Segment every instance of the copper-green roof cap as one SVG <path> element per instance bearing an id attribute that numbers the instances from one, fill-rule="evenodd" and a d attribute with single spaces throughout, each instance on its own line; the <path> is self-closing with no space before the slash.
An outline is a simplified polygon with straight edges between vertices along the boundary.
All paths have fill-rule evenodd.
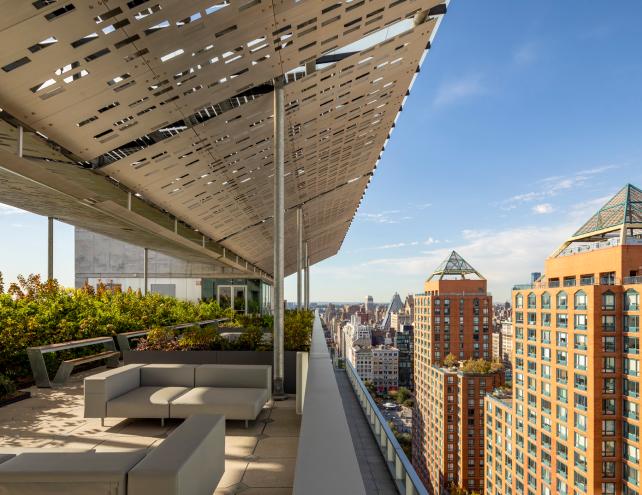
<path id="1" fill-rule="evenodd" d="M 592 233 L 622 226 L 626 224 L 642 224 L 642 190 L 628 183 L 581 227 L 577 230 L 573 236 L 574 238 Z"/>
<path id="2" fill-rule="evenodd" d="M 485 278 L 467 262 L 463 257 L 453 250 L 448 256 L 435 270 L 428 280 L 438 277 L 440 279 L 450 276 L 454 276 L 465 279 L 467 275 L 475 275 L 481 279 Z"/>

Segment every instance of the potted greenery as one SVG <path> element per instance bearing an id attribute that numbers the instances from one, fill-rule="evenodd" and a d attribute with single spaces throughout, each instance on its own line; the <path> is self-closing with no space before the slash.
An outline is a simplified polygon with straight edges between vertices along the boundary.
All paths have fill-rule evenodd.
<path id="1" fill-rule="evenodd" d="M 158 327 L 151 329 L 146 338 L 140 340 L 133 350 L 123 352 L 124 364 L 139 363 L 218 364 L 273 364 L 272 325 L 272 317 L 256 315 L 236 315 L 232 321 L 225 323 L 225 328 L 209 325 L 202 328 L 197 325 L 183 329 L 178 333 L 171 329 Z M 309 352 L 314 314 L 310 311 L 287 311 L 285 315 L 284 344 L 285 390 L 289 393 L 296 393 L 297 352 Z"/>
<path id="2" fill-rule="evenodd" d="M 0 373 L 0 407 L 28 398 L 32 395 L 27 391 L 21 391 L 17 390 L 15 385 L 13 381 L 6 376 Z"/>

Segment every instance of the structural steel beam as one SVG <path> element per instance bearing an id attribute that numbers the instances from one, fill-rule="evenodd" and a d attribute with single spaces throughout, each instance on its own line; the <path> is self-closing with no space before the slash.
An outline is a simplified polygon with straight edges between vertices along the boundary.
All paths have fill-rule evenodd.
<path id="1" fill-rule="evenodd" d="M 54 270 L 53 266 L 54 258 L 54 217 L 48 217 L 48 261 L 47 268 L 48 280 L 53 280 L 54 276 Z"/>
<path id="2" fill-rule="evenodd" d="M 284 230 L 285 212 L 284 190 L 285 120 L 284 97 L 283 80 L 280 78 L 275 80 L 274 103 L 274 208 L 274 296 L 273 300 L 274 308 L 273 337 L 274 359 L 274 378 L 273 391 L 276 398 L 284 396 L 284 269 L 285 234 Z"/>
<path id="3" fill-rule="evenodd" d="M 302 310 L 302 300 L 303 284 L 302 280 L 303 262 L 303 211 L 301 207 L 296 209 L 297 221 L 297 309 Z"/>

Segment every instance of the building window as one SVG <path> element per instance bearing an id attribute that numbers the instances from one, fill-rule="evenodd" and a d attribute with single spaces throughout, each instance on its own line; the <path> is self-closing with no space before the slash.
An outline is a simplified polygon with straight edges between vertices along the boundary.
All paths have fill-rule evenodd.
<path id="1" fill-rule="evenodd" d="M 613 315 L 602 315 L 602 327 L 603 331 L 615 331 L 616 323 L 615 316 Z"/>
<path id="2" fill-rule="evenodd" d="M 574 306 L 576 310 L 586 310 L 587 308 L 587 297 L 586 293 L 582 290 L 575 292 L 574 299 Z"/>
<path id="3" fill-rule="evenodd" d="M 541 305 L 542 309 L 550 309 L 551 303 L 551 298 L 549 293 L 548 292 L 544 292 L 541 296 Z"/>
<path id="4" fill-rule="evenodd" d="M 515 307 L 518 308 L 523 308 L 523 295 L 520 293 L 518 293 L 515 298 Z"/>
<path id="5" fill-rule="evenodd" d="M 536 295 L 532 292 L 528 294 L 527 299 L 528 308 L 531 309 L 535 309 L 536 307 Z"/>
<path id="6" fill-rule="evenodd" d="M 630 289 L 625 292 L 624 297 L 624 307 L 625 311 L 635 311 L 639 310 L 639 294 L 636 290 Z"/>
<path id="7" fill-rule="evenodd" d="M 611 311 L 615 310 L 615 301 L 616 301 L 614 293 L 610 291 L 609 291 L 602 293 L 602 310 L 607 311 Z"/>
<path id="8" fill-rule="evenodd" d="M 557 294 L 557 308 L 560 309 L 567 309 L 568 305 L 568 298 L 566 292 L 562 291 Z"/>
<path id="9" fill-rule="evenodd" d="M 635 315 L 624 315 L 624 332 L 639 332 L 639 316 Z"/>

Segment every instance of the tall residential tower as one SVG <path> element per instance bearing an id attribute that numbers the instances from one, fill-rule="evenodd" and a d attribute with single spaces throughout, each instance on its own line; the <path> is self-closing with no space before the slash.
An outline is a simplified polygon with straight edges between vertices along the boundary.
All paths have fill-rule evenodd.
<path id="1" fill-rule="evenodd" d="M 639 295 L 642 290 L 642 190 L 628 184 L 596 213 L 545 262 L 545 275 L 529 286 L 517 286 L 513 292 L 514 353 L 513 358 L 514 381 L 512 399 L 487 397 L 485 406 L 487 443 L 485 493 L 508 495 L 638 495 L 642 493 L 640 485 L 640 386 Z"/>
<path id="2" fill-rule="evenodd" d="M 502 384 L 501 364 L 491 363 L 491 339 L 492 297 L 487 291 L 487 280 L 454 250 L 426 281 L 423 293 L 415 296 L 414 366 L 416 404 L 413 421 L 413 465 L 431 495 L 447 493 L 451 486 L 460 486 L 468 490 L 480 490 L 483 486 L 484 441 L 483 436 L 483 401 L 486 394 Z"/>

